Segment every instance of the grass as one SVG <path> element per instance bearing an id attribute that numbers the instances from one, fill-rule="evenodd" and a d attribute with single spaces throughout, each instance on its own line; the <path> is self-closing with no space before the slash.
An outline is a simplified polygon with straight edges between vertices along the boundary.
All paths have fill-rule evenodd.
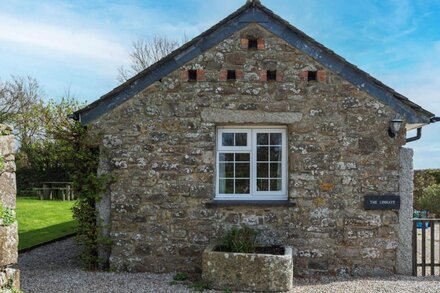
<path id="1" fill-rule="evenodd" d="M 17 202 L 16 213 L 19 226 L 19 250 L 24 249 L 69 235 L 73 233 L 77 223 L 72 219 L 72 213 L 71 209 L 75 201 L 40 200 L 33 198 L 27 198 L 17 197 Z"/>

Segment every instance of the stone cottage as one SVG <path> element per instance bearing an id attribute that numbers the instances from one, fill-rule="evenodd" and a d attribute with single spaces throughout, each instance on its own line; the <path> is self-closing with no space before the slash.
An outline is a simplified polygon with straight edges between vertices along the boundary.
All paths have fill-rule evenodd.
<path id="1" fill-rule="evenodd" d="M 410 250 L 412 189 L 412 151 L 401 148 L 406 142 L 406 131 L 432 123 L 434 115 L 345 60 L 276 15 L 256 0 L 247 3 L 225 19 L 158 62 L 76 113 L 74 117 L 88 127 L 93 141 L 101 150 L 99 174 L 111 174 L 115 179 L 99 204 L 103 234 L 111 238 L 112 245 L 100 251 L 113 269 L 134 272 L 199 272 L 201 265 L 201 254 L 206 246 L 219 241 L 226 230 L 236 225 L 250 225 L 260 232 L 259 241 L 265 244 L 285 244 L 294 247 L 295 269 L 297 274 L 324 273 L 363 275 L 410 272 L 411 260 Z M 400 197 L 400 207 L 382 210 L 365 208 L 364 197 L 372 195 Z"/>

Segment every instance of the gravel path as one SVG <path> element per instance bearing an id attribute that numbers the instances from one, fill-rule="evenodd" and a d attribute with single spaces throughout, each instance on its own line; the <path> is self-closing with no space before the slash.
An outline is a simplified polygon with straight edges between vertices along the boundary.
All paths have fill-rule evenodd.
<path id="1" fill-rule="evenodd" d="M 173 275 L 161 275 L 144 273 L 140 274 L 93 272 L 82 271 L 76 259 L 78 248 L 73 239 L 68 239 L 37 248 L 20 255 L 19 262 L 21 273 L 21 283 L 23 292 L 48 292 L 73 292 L 77 293 L 86 292 L 102 293 L 121 292 L 127 293 L 132 292 L 194 292 L 181 285 L 169 285 Z M 419 293 L 428 292 L 440 292 L 440 277 L 428 277 L 422 278 L 396 276 L 383 279 L 375 278 L 353 279 L 344 280 L 332 278 L 310 279 L 294 279 L 294 288 L 292 292 L 326 293 L 331 292 L 409 292 Z"/>

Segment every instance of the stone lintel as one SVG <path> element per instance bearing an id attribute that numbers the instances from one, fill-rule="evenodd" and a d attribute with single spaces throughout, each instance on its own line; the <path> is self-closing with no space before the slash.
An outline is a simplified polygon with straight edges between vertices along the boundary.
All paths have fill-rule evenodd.
<path id="1" fill-rule="evenodd" d="M 239 124 L 247 123 L 258 124 L 256 123 L 273 124 L 292 124 L 301 121 L 302 117 L 302 113 L 292 112 L 266 112 L 258 111 L 236 110 L 214 109 L 207 109 L 202 111 L 201 115 L 203 122 L 218 123 L 241 123 Z"/>

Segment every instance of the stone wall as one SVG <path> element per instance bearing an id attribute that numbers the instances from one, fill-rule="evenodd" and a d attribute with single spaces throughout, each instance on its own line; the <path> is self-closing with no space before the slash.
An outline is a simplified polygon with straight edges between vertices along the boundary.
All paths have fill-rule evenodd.
<path id="1" fill-rule="evenodd" d="M 246 224 L 260 231 L 259 241 L 268 244 L 284 244 L 293 246 L 296 274 L 328 273 L 359 275 L 387 274 L 396 272 L 396 258 L 399 229 L 398 211 L 367 211 L 362 208 L 363 196 L 367 194 L 399 194 L 399 152 L 405 140 L 403 131 L 394 140 L 387 135 L 388 124 L 397 114 L 388 107 L 257 25 L 251 25 L 233 35 L 93 123 L 90 133 L 101 140 L 101 172 L 113 175 L 116 180 L 104 196 L 102 222 L 109 223 L 105 230 L 112 241 L 109 258 L 110 266 L 116 270 L 166 272 L 178 271 L 199 272 L 201 265 L 201 253 L 208 244 L 219 242 L 225 231 L 234 225 Z M 282 125 L 287 127 L 289 160 L 288 195 L 294 206 L 246 206 L 210 207 L 215 191 L 215 148 L 216 126 L 234 124 Z M 241 40 L 250 36 L 263 40 L 265 44 L 253 52 L 243 48 Z M 236 82 L 224 81 L 223 72 L 229 68 L 241 71 Z M 198 69 L 201 74 L 198 82 L 186 82 L 185 69 Z M 309 82 L 303 77 L 306 70 L 318 70 L 319 80 Z M 265 81 L 264 71 L 274 69 L 278 72 L 276 81 Z"/>
<path id="2" fill-rule="evenodd" d="M 11 135 L 12 129 L 5 125 L 0 125 L 0 211 L 0 292 L 7 292 L 13 288 L 19 289 L 19 271 L 17 267 L 17 258 L 18 234 L 17 223 L 15 219 L 15 206 L 16 190 L 15 169 L 14 146 L 15 141 L 13 136 Z"/>

